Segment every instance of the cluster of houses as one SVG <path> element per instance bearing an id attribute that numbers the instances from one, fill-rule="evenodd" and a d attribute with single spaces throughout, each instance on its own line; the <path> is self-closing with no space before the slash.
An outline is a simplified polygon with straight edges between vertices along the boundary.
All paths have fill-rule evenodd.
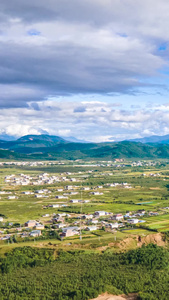
<path id="1" fill-rule="evenodd" d="M 74 236 L 75 235 L 81 235 L 82 230 L 93 231 L 100 229 L 104 226 L 107 231 L 114 231 L 127 225 L 132 225 L 145 222 L 142 218 L 144 217 L 146 212 L 143 210 L 138 210 L 136 214 L 128 213 L 124 215 L 120 213 L 116 214 L 104 211 L 96 211 L 92 214 L 72 213 L 68 214 L 64 212 L 52 213 L 52 215 L 46 213 L 41 216 L 48 219 L 43 219 L 43 222 L 32 220 L 27 221 L 24 225 L 18 228 L 18 235 L 23 238 L 30 236 L 31 237 L 36 237 L 41 236 L 46 224 L 50 229 L 57 230 L 61 237 L 61 238 Z M 53 194 L 50 189 L 34 187 L 35 191 L 28 190 L 21 193 L 24 195 L 33 195 L 37 198 L 46 198 L 51 196 L 58 200 L 63 200 L 63 202 L 58 201 L 55 203 L 44 205 L 43 208 L 63 208 L 72 204 L 89 203 L 92 199 L 82 199 L 82 197 L 77 198 L 73 195 L 78 195 L 81 191 L 88 192 L 87 195 L 94 196 L 103 196 L 104 188 L 107 187 L 131 189 L 132 187 L 129 183 L 125 182 L 120 183 L 116 182 L 108 183 L 104 185 L 100 185 L 93 187 L 76 185 L 73 183 L 83 181 L 83 175 L 79 175 L 80 179 L 71 172 L 66 172 L 57 176 L 46 173 L 32 176 L 22 173 L 18 175 L 14 174 L 8 175 L 5 178 L 5 183 L 11 185 L 17 186 L 19 185 L 23 186 L 30 185 L 48 185 L 63 182 L 64 187 L 56 187 Z M 8 162 L 5 164 L 10 164 L 18 166 L 40 166 L 54 164 L 65 164 L 62 162 Z M 118 160 L 94 164 L 90 163 L 85 163 L 84 166 L 106 166 L 123 167 L 122 160 Z M 10 192 L 0 191 L 0 195 L 7 195 L 8 200 L 17 199 L 18 195 Z M 131 166 L 142 166 L 147 163 L 142 162 L 134 162 Z M 153 212 L 149 212 L 148 216 L 155 216 L 159 213 Z M 152 173 L 148 176 L 159 176 L 161 175 Z M 86 172 L 90 174 L 95 171 L 90 170 Z M 106 174 L 111 176 L 114 174 L 106 172 Z M 0 222 L 3 222 L 3 217 L 0 217 Z M 2 239 L 8 239 L 3 234 Z M 146 164 L 149 165 L 155 165 L 151 162 Z M 78 168 L 81 164 L 77 164 Z M 75 199 L 71 199 L 72 195 Z M 77 173 L 82 174 L 82 171 Z M 121 163 L 116 165 L 115 163 Z M 68 181 L 70 183 L 64 183 Z"/>
<path id="2" fill-rule="evenodd" d="M 16 174 L 10 174 L 12 175 L 7 175 L 4 180 L 5 182 L 6 183 L 14 185 L 29 185 L 31 183 L 32 177 L 28 175 L 22 174 L 21 174 L 18 176 L 14 175 Z"/>
<path id="3" fill-rule="evenodd" d="M 54 184 L 58 182 L 66 182 L 64 181 L 78 182 L 78 179 L 71 177 L 73 178 L 68 178 L 65 176 L 58 176 L 52 175 L 52 176 L 47 173 L 43 173 L 39 175 L 38 175 L 35 177 L 29 176 L 31 175 L 21 174 L 17 175 L 13 174 L 5 176 L 5 180 L 4 178 L 5 183 L 7 183 L 11 185 L 33 185 L 39 185 L 50 184 Z"/>
<path id="4" fill-rule="evenodd" d="M 26 222 L 22 227 L 16 228 L 17 232 L 17 234 L 16 235 L 22 238 L 29 237 L 37 237 L 41 235 L 42 234 L 42 230 L 46 227 L 43 224 L 34 220 L 30 220 Z M 3 231 L 1 231 L 2 237 L 1 235 L 0 240 L 8 240 L 12 234 L 5 235 Z M 2 217 L 0 217 L 0 222 L 2 222 L 4 221 Z M 13 226 L 13 223 L 9 223 L 9 225 Z"/>
<path id="5" fill-rule="evenodd" d="M 159 173 L 150 173 L 149 176 L 152 177 L 160 177 L 162 175 Z"/>
<path id="6" fill-rule="evenodd" d="M 72 165 L 75 167 L 112 167 L 117 168 L 126 167 L 126 165 L 130 165 L 131 167 L 140 166 L 154 166 L 158 163 L 154 161 L 142 161 L 128 162 L 124 163 L 124 159 L 116 159 L 112 161 L 101 161 L 96 163 L 95 161 L 88 161 L 88 162 L 81 160 L 76 160 L 76 162 Z M 21 167 L 21 166 L 25 167 L 26 166 L 33 167 L 42 166 L 61 165 L 65 165 L 65 161 L 35 161 L 31 162 L 27 161 L 8 161 L 4 162 L 0 162 L 0 166 L 17 166 Z"/>
<path id="7" fill-rule="evenodd" d="M 67 226 L 64 221 L 64 217 L 67 216 L 71 217 L 70 216 L 65 214 L 61 214 L 57 215 L 54 219 L 56 221 L 60 223 L 56 225 L 56 228 L 60 228 L 62 231 L 61 236 L 63 237 L 67 237 L 72 236 L 76 234 L 80 234 L 80 231 L 83 230 L 90 231 L 94 231 L 99 229 L 103 226 L 108 230 L 117 230 L 118 228 L 125 227 L 128 223 L 128 225 L 132 225 L 145 222 L 146 221 L 139 218 L 144 217 L 146 212 L 143 210 L 138 210 L 137 213 L 133 214 L 132 213 L 128 213 L 124 215 L 120 213 L 118 214 L 114 214 L 109 212 L 101 211 L 97 211 L 96 210 L 94 214 L 88 214 L 79 216 L 79 220 L 80 218 L 82 223 L 81 227 L 76 226 L 80 224 L 78 222 L 74 222 L 74 226 Z M 157 215 L 157 213 L 152 213 L 151 211 L 148 215 L 150 216 Z"/>
<path id="8" fill-rule="evenodd" d="M 131 165 L 131 166 L 135 167 L 138 166 L 136 167 L 143 166 L 149 167 L 152 166 L 156 166 L 157 164 L 157 162 L 153 161 L 134 161 L 136 162 L 132 162 Z"/>
<path id="9" fill-rule="evenodd" d="M 71 216 L 65 213 L 58 214 L 52 219 L 60 223 L 56 224 L 56 228 L 62 229 L 61 230 L 61 237 L 68 237 L 72 236 L 76 234 L 80 234 L 81 230 L 92 231 L 94 231 L 102 228 L 104 225 L 106 229 L 111 230 L 117 229 L 126 226 L 126 224 L 135 224 L 144 222 L 146 221 L 135 218 L 138 216 L 139 217 L 145 214 L 145 211 L 139 211 L 134 215 L 130 214 L 130 213 L 125 215 L 119 214 L 112 215 L 114 214 L 109 212 L 103 211 L 95 211 L 94 214 L 87 214 L 78 216 L 77 218 L 80 222 L 74 222 L 73 226 L 68 225 L 68 228 L 65 222 L 65 217 L 71 217 Z"/>
<path id="10" fill-rule="evenodd" d="M 155 177 L 160 177 L 162 175 L 159 173 L 147 173 L 149 174 L 143 173 L 142 176 L 146 177 L 144 176 Z"/>
<path id="11" fill-rule="evenodd" d="M 110 183 L 104 184 L 108 187 L 119 187 L 128 188 L 132 188 L 132 186 L 126 182 L 122 183 Z"/>
<path id="12" fill-rule="evenodd" d="M 62 212 L 54 213 L 50 217 L 50 214 L 46 214 L 41 217 L 47 217 L 47 220 L 43 222 L 35 220 L 29 220 L 23 225 L 17 228 L 17 235 L 22 238 L 31 237 L 38 237 L 42 235 L 42 232 L 45 228 L 46 224 L 48 229 L 53 230 L 57 230 L 61 238 L 70 237 L 76 235 L 81 235 L 82 231 L 91 232 L 102 229 L 103 225 L 106 231 L 115 232 L 119 229 L 128 225 L 134 225 L 140 223 L 144 223 L 145 221 L 143 218 L 146 214 L 150 216 L 155 216 L 159 214 L 156 212 L 152 212 L 146 213 L 146 210 L 141 209 L 134 213 L 129 212 L 123 215 L 122 213 L 114 214 L 110 212 L 102 211 L 96 211 L 92 214 L 78 214 Z M 1 232 L 1 240 L 10 239 L 10 234 L 6 235 Z M 61 207 L 62 204 L 54 204 L 47 206 L 55 208 Z M 3 217 L 0 217 L 0 222 L 4 221 Z M 169 209 L 167 206 L 163 209 Z"/>
<path id="13" fill-rule="evenodd" d="M 31 162 L 27 161 L 7 161 L 5 162 L 0 162 L 0 166 L 20 166 L 18 167 L 23 166 L 23 167 L 26 166 L 32 167 L 41 166 L 59 165 L 63 165 L 66 163 L 59 161 L 33 161 L 35 162 L 29 161 Z"/>

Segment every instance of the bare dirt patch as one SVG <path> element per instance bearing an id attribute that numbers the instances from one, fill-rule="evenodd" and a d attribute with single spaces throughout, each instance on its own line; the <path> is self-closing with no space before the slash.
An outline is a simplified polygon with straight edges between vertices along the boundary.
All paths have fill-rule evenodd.
<path id="1" fill-rule="evenodd" d="M 124 251 L 137 248 L 137 247 L 141 247 L 144 243 L 144 245 L 148 245 L 150 243 L 156 244 L 156 245 L 165 247 L 167 244 L 163 239 L 163 235 L 160 233 L 153 233 L 146 236 L 138 235 L 132 235 L 129 237 L 124 239 L 119 242 L 115 242 L 111 243 L 108 244 L 108 247 L 117 247 L 115 248 Z M 97 249 L 100 250 L 105 250 L 104 247 L 101 247 Z"/>
<path id="2" fill-rule="evenodd" d="M 161 233 L 157 233 L 155 234 L 151 234 L 144 237 L 139 236 L 138 239 L 138 241 L 137 246 L 140 247 L 144 244 L 146 245 L 150 243 L 153 243 L 158 245 L 159 246 L 166 246 L 166 244 L 163 239 L 163 237 Z"/>
<path id="3" fill-rule="evenodd" d="M 111 295 L 107 293 L 103 293 L 105 294 L 100 295 L 96 298 L 90 300 L 137 300 L 137 295 L 135 294 L 130 294 L 126 296 L 127 295 L 121 295 L 119 296 L 115 295 Z"/>
<path id="4" fill-rule="evenodd" d="M 123 240 L 119 243 L 117 245 L 120 249 L 127 250 L 131 249 L 136 248 L 137 244 L 136 243 L 136 236 L 132 236 Z"/>

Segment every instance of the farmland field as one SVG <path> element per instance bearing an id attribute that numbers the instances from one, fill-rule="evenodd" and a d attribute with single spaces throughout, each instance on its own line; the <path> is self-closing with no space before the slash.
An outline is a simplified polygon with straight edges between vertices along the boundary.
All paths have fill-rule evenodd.
<path id="1" fill-rule="evenodd" d="M 51 229 L 56 230 L 53 224 L 52 217 L 58 214 L 67 214 L 69 215 L 64 222 L 66 226 L 81 226 L 82 234 L 80 241 L 79 235 L 65 238 L 62 242 L 58 241 L 59 245 L 65 247 L 66 241 L 71 241 L 72 248 L 74 244 L 81 245 L 83 248 L 85 244 L 89 246 L 93 243 L 97 242 L 98 246 L 109 244 L 114 241 L 122 240 L 132 235 L 147 234 L 154 232 L 161 232 L 169 230 L 169 211 L 167 208 L 169 205 L 169 163 L 163 161 L 149 162 L 143 161 L 141 166 L 133 166 L 133 162 L 128 161 L 120 164 L 93 161 L 88 163 L 84 162 L 73 162 L 67 161 L 48 163 L 48 162 L 32 165 L 31 163 L 23 164 L 11 163 L 2 161 L 0 172 L 0 213 L 4 219 L 0 224 L 2 231 L 1 235 L 3 239 L 5 234 L 13 234 L 18 235 L 18 240 L 21 245 L 26 242 L 24 239 L 20 240 L 20 234 L 15 227 L 19 226 L 21 233 L 25 231 L 24 223 L 30 220 L 35 220 L 39 223 L 44 225 L 44 232 L 42 231 L 44 238 L 43 245 L 47 244 L 46 232 Z M 127 218 L 122 219 L 123 227 L 118 229 L 116 233 L 108 228 L 104 228 L 109 220 L 108 216 L 100 216 L 97 227 L 100 232 L 99 239 L 94 232 L 89 233 L 85 231 L 86 221 L 79 222 L 79 218 L 84 215 L 93 215 L 97 211 L 104 211 L 111 215 L 122 214 L 124 217 L 127 213 L 130 218 L 140 211 L 145 211 L 144 215 L 136 218 L 143 220 L 139 223 L 131 225 L 127 223 Z M 23 185 L 18 180 L 23 180 L 26 176 L 31 178 L 27 184 Z M 42 183 L 39 178 L 47 173 L 46 178 Z M 38 197 L 36 191 L 47 190 Z M 4 248 L 7 241 L 0 241 Z M 53 182 L 49 178 L 58 178 Z M 30 245 L 33 241 L 27 241 Z M 66 188 L 70 185 L 70 190 Z M 13 227 L 13 224 L 19 224 Z"/>

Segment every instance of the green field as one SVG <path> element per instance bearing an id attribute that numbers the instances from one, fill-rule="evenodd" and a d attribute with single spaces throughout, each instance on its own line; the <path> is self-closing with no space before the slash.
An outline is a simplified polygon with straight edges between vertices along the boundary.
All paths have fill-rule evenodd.
<path id="1" fill-rule="evenodd" d="M 146 213 L 143 219 L 147 222 L 144 223 L 148 230 L 155 229 L 160 232 L 169 230 L 169 216 L 164 208 L 169 206 L 169 195 L 168 191 L 169 177 L 167 177 L 169 173 L 169 167 L 168 163 L 162 163 L 158 162 L 157 166 L 133 167 L 129 166 L 127 162 L 124 168 L 103 166 L 99 165 L 95 167 L 82 167 L 78 162 L 76 167 L 72 162 L 65 161 L 63 165 L 47 165 L 35 167 L 25 166 L 10 166 L 6 165 L 0 169 L 0 191 L 11 192 L 11 195 L 15 195 L 18 199 L 8 199 L 8 194 L 0 195 L 0 214 L 4 216 L 4 223 L 10 222 L 22 224 L 29 220 L 37 220 L 49 226 L 52 215 L 64 212 L 72 214 L 74 222 L 80 213 L 87 214 L 92 214 L 96 211 L 101 210 L 115 214 L 118 213 L 126 214 L 128 211 L 134 214 L 140 209 L 144 209 Z M 5 176 L 13 174 L 17 177 L 21 173 L 32 176 L 36 180 L 37 176 L 45 172 L 52 176 L 66 176 L 68 181 L 64 182 L 56 182 L 53 184 L 33 185 L 31 184 L 26 186 L 14 185 L 4 181 Z M 64 200 L 56 199 L 55 196 L 63 194 L 63 192 L 57 192 L 58 188 L 65 188 L 66 185 L 73 185 L 77 195 L 68 195 L 68 199 Z M 44 188 L 49 190 L 48 198 L 35 198 L 35 195 L 24 195 L 22 191 L 33 191 Z M 131 186 L 130 190 L 120 185 L 115 187 L 109 187 L 105 185 L 114 182 L 119 184 L 126 182 Z M 51 208 L 42 208 L 51 204 L 56 204 L 61 202 L 67 203 L 67 207 Z M 137 231 L 129 230 L 124 233 L 118 232 L 122 239 L 131 234 L 140 234 Z M 71 204 L 69 199 L 81 199 L 90 201 L 87 203 L 79 203 Z M 104 195 L 91 195 L 90 193 L 96 190 L 102 192 Z M 105 232 L 101 239 L 110 240 L 115 237 L 108 237 Z M 149 173 L 160 173 L 160 177 L 150 177 Z M 157 212 L 159 216 L 148 216 L 149 212 Z M 79 191 L 85 186 L 89 187 L 90 191 Z M 77 182 L 70 182 L 71 177 L 76 178 Z M 95 188 L 100 185 L 104 187 L 101 189 Z M 45 214 L 49 214 L 49 217 L 41 217 Z M 93 242 L 96 236 L 92 236 Z M 92 173 L 87 172 L 92 169 Z M 72 174 L 67 174 L 68 170 Z M 146 176 L 141 175 L 146 172 Z M 76 237 L 76 242 L 80 237 Z M 86 243 L 89 241 L 85 239 Z"/>

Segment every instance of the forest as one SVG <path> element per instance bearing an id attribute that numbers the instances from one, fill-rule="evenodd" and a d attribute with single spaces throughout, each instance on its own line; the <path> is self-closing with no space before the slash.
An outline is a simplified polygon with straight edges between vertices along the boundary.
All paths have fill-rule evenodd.
<path id="1" fill-rule="evenodd" d="M 138 300 L 164 300 L 168 299 L 169 289 L 168 285 L 169 275 L 168 265 L 169 257 L 169 252 L 162 247 L 152 244 L 140 248 L 123 253 L 114 253 L 108 250 L 102 253 L 87 250 L 73 250 L 69 251 L 26 247 L 18 247 L 7 253 L 0 260 L 0 299 L 5 300 L 9 299 L 26 300 L 30 299 L 41 300 L 50 300 L 54 299 L 59 300 L 86 300 L 97 296 L 101 293 L 106 291 L 113 294 L 119 294 L 138 293 Z"/>

